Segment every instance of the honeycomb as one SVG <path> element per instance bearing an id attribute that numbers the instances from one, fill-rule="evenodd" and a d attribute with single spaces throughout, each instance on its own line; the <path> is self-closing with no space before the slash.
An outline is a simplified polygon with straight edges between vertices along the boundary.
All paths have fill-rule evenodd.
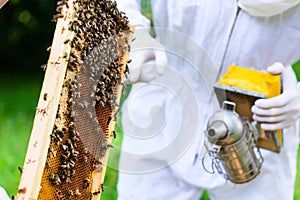
<path id="1" fill-rule="evenodd" d="M 113 147 L 110 140 L 115 137 L 114 126 L 119 107 L 119 102 L 123 87 L 123 80 L 128 70 L 127 64 L 128 60 L 129 44 L 131 40 L 132 30 L 125 15 L 117 9 L 116 2 L 108 0 L 62 0 L 57 3 L 57 12 L 53 19 L 57 24 L 51 49 L 49 60 L 46 66 L 46 72 L 26 156 L 21 179 L 16 199 L 39 199 L 43 200 L 78 199 L 99 199 L 104 189 L 103 182 L 109 149 Z"/>

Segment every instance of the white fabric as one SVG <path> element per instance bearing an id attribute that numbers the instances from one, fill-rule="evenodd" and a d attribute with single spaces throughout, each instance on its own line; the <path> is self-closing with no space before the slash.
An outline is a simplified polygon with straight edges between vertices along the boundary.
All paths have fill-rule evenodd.
<path id="1" fill-rule="evenodd" d="M 239 0 L 239 6 L 244 10 L 250 14 L 254 16 L 263 17 L 268 17 L 276 15 L 281 13 L 300 3 L 300 0 Z"/>
<path id="2" fill-rule="evenodd" d="M 123 116 L 122 122 L 124 133 L 119 170 L 119 180 L 118 185 L 119 199 L 131 200 L 170 199 L 174 200 L 191 199 L 198 200 L 203 189 L 207 189 L 212 199 L 221 200 L 249 199 L 267 200 L 278 199 L 293 200 L 297 153 L 299 142 L 299 129 L 295 126 L 284 130 L 285 135 L 284 148 L 280 154 L 262 150 L 264 161 L 261 173 L 257 178 L 249 183 L 238 185 L 234 185 L 226 181 L 218 174 L 211 175 L 204 170 L 200 160 L 195 163 L 195 156 L 203 144 L 203 132 L 208 118 L 217 108 L 215 95 L 211 92 L 219 71 L 223 74 L 231 63 L 247 66 L 251 66 L 265 69 L 276 61 L 280 61 L 285 65 L 289 65 L 300 58 L 299 48 L 300 44 L 300 6 L 298 5 L 278 15 L 267 18 L 256 18 L 241 9 L 238 13 L 238 2 L 230 0 L 153 0 L 152 4 L 153 20 L 155 26 L 157 40 L 161 42 L 167 52 L 168 62 L 164 75 L 159 77 L 148 84 L 142 83 L 134 85 L 131 93 L 124 105 L 122 110 Z M 139 1 L 131 0 L 117 0 L 118 4 L 129 4 L 121 8 L 128 14 L 132 16 L 139 11 Z M 138 25 L 142 25 L 144 20 L 138 21 L 139 15 L 131 22 Z"/>
<path id="3" fill-rule="evenodd" d="M 141 14 L 141 8 L 140 6 L 141 0 L 127 0 L 125 1 L 117 1 L 118 5 L 118 8 L 122 11 L 126 11 L 126 15 L 130 21 L 131 25 L 136 26 L 150 27 L 150 21 L 146 17 Z"/>
<path id="4" fill-rule="evenodd" d="M 3 190 L 5 189 L 0 186 L 0 200 L 10 200 L 10 199 L 7 194 L 5 190 Z"/>
<path id="5" fill-rule="evenodd" d="M 148 29 L 142 28 L 136 28 L 133 36 L 135 39 L 131 44 L 131 51 L 129 59 L 132 61 L 129 65 L 129 70 L 130 72 L 127 78 L 129 83 L 144 82 L 148 82 L 153 80 L 156 76 L 160 75 L 164 72 L 164 68 L 167 63 L 166 55 L 163 47 L 160 43 L 150 36 Z"/>

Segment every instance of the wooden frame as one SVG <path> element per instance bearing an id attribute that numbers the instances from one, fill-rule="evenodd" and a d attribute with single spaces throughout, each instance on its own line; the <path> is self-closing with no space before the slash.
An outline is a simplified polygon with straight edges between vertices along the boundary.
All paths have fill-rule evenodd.
<path id="1" fill-rule="evenodd" d="M 46 66 L 46 72 L 37 107 L 30 139 L 25 159 L 21 178 L 16 199 L 21 200 L 34 200 L 38 199 L 39 192 L 41 188 L 41 183 L 44 167 L 46 163 L 48 148 L 50 144 L 50 136 L 52 132 L 55 121 L 60 99 L 60 98 L 67 69 L 67 59 L 63 59 L 65 55 L 69 56 L 71 48 L 65 41 L 70 40 L 75 36 L 68 28 L 74 14 L 73 5 L 73 0 L 68 0 L 68 6 L 64 6 L 62 12 L 64 17 L 58 19 L 48 62 Z M 96 190 L 103 183 L 106 169 L 105 165 L 101 171 L 94 170 L 93 175 L 92 190 Z M 120 67 L 124 69 L 128 58 L 128 51 L 120 58 L 120 63 L 124 63 L 124 65 Z M 122 88 L 122 83 L 117 88 L 117 103 L 120 100 Z M 111 133 L 114 129 L 115 121 L 111 120 L 108 126 L 108 132 Z M 102 160 L 103 163 L 107 163 L 108 157 L 108 150 Z M 131 41 L 132 29 L 126 33 L 128 37 L 128 41 Z M 93 196 L 92 199 L 100 199 L 100 193 Z M 112 140 L 112 134 L 108 134 L 108 143 Z"/>

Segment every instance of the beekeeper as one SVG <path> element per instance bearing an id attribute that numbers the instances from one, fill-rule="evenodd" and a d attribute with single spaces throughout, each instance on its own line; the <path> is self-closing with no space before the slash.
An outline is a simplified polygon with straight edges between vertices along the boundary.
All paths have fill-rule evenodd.
<path id="1" fill-rule="evenodd" d="M 118 8 L 125 12 L 136 31 L 134 35 L 135 39 L 132 44 L 130 56 L 132 60 L 129 66 L 130 72 L 128 79 L 133 85 L 129 96 L 122 108 L 122 124 L 124 133 L 119 168 L 118 192 L 120 200 L 146 200 L 150 199 L 179 200 L 186 199 L 199 200 L 204 190 L 208 191 L 211 199 L 223 200 L 244 199 L 270 200 L 277 199 L 292 200 L 294 195 L 294 187 L 296 175 L 297 153 L 299 142 L 298 120 L 300 115 L 300 94 L 295 75 L 290 65 L 300 59 L 300 0 L 291 0 L 266 1 L 260 0 L 157 0 L 151 1 L 154 30 L 148 29 L 150 22 L 141 12 L 140 0 L 117 0 Z M 264 160 L 260 175 L 248 183 L 235 185 L 225 179 L 208 166 L 205 160 L 204 135 L 207 119 L 219 108 L 212 88 L 216 80 L 226 71 L 228 66 L 233 63 L 243 66 L 249 66 L 267 70 L 273 74 L 282 74 L 283 93 L 275 98 L 257 100 L 252 108 L 254 120 L 261 122 L 262 129 L 269 130 L 284 129 L 284 147 L 279 154 L 266 150 L 261 150 Z M 151 37 L 150 32 L 155 38 Z"/>
<path id="2" fill-rule="evenodd" d="M 5 190 L 5 189 L 0 186 L 0 199 L 3 200 L 9 200 L 10 199 L 7 194 Z"/>

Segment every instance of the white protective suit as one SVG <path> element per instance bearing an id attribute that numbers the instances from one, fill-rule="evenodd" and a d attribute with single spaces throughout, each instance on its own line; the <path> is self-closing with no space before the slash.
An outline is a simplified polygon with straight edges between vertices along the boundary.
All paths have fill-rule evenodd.
<path id="1" fill-rule="evenodd" d="M 156 38 L 166 49 L 168 60 L 168 65 L 164 74 L 150 83 L 142 83 L 134 84 L 131 93 L 123 106 L 123 113 L 122 122 L 124 134 L 119 169 L 118 191 L 120 200 L 198 200 L 204 189 L 208 190 L 211 199 L 224 200 L 246 199 L 267 200 L 280 199 L 293 200 L 296 173 L 297 151 L 299 143 L 299 131 L 296 125 L 284 131 L 284 147 L 280 154 L 261 149 L 264 160 L 260 175 L 251 182 L 237 185 L 230 183 L 217 173 L 211 174 L 203 169 L 202 161 L 196 157 L 203 146 L 204 131 L 208 119 L 218 107 L 213 88 L 214 83 L 230 64 L 235 63 L 242 66 L 251 66 L 259 68 L 265 68 L 278 60 L 285 65 L 289 65 L 300 58 L 300 5 L 298 4 L 280 14 L 270 17 L 253 17 L 243 10 L 238 10 L 238 2 L 233 0 L 152 0 L 153 23 L 156 28 Z M 117 0 L 119 9 L 125 12 L 129 18 L 131 24 L 135 26 L 149 26 L 149 22 L 140 12 L 140 1 L 136 0 Z M 131 53 L 135 52 L 134 48 Z"/>
<path id="2" fill-rule="evenodd" d="M 5 189 L 0 186 L 0 200 L 10 200 L 10 199 L 7 194 L 5 190 L 3 190 Z"/>

